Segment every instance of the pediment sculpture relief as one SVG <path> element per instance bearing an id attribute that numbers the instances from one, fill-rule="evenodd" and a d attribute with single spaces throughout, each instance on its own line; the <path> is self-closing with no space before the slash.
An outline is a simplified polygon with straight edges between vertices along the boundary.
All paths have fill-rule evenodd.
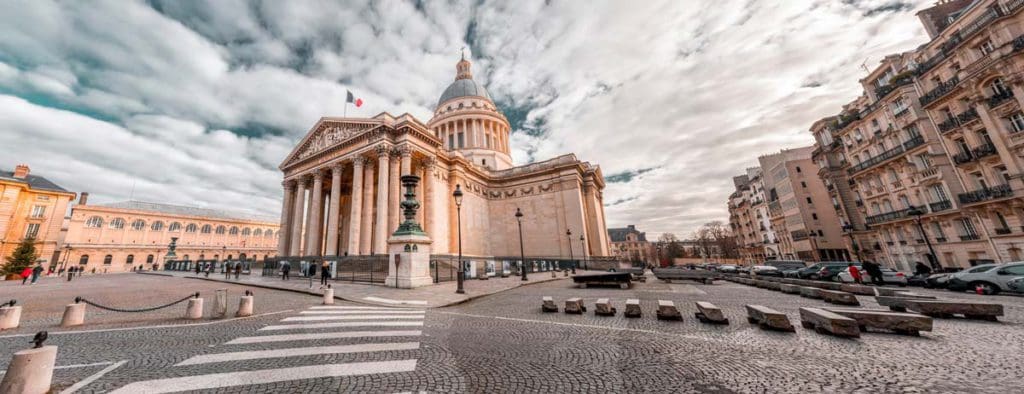
<path id="1" fill-rule="evenodd" d="M 321 131 L 309 140 L 307 144 L 297 157 L 300 159 L 305 158 L 322 151 L 330 147 L 354 137 L 366 131 L 371 126 L 367 125 L 353 125 L 343 124 L 345 125 L 330 126 Z"/>

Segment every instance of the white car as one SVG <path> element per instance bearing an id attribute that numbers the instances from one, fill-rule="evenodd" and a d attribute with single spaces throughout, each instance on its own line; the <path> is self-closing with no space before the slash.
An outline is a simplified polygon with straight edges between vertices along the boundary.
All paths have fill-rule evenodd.
<path id="1" fill-rule="evenodd" d="M 883 275 L 883 284 L 894 284 L 903 287 L 907 285 L 908 281 L 904 273 L 890 269 L 891 268 L 881 267 L 880 269 Z M 837 275 L 837 281 L 844 283 L 853 283 L 854 281 L 848 269 L 845 269 Z M 863 283 L 867 284 L 871 282 L 870 277 L 864 269 L 859 266 L 856 267 L 860 270 Z"/>
<path id="2" fill-rule="evenodd" d="M 1024 277 L 1018 277 L 1007 282 L 1007 287 L 1011 290 L 1020 293 L 1024 293 Z"/>
<path id="3" fill-rule="evenodd" d="M 759 265 L 755 266 L 752 266 L 750 271 L 751 275 L 764 276 L 777 276 L 781 277 L 782 275 L 778 268 L 773 266 Z"/>
<path id="4" fill-rule="evenodd" d="M 724 273 L 737 273 L 737 268 L 739 268 L 735 265 L 729 264 L 724 264 L 726 265 L 722 265 L 717 268 L 718 271 Z"/>
<path id="5" fill-rule="evenodd" d="M 1019 261 L 1000 265 L 992 264 L 980 265 L 955 273 L 950 276 L 948 289 L 955 291 L 976 291 L 979 287 L 982 293 L 987 295 L 999 293 L 1001 291 L 1014 291 L 1009 286 L 1009 282 L 1019 277 L 1024 276 L 1024 262 Z"/>

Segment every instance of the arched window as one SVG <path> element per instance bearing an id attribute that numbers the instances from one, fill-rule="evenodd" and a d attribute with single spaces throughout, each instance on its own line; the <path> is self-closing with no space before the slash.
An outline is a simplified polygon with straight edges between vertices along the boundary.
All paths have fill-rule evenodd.
<path id="1" fill-rule="evenodd" d="M 107 254 L 104 258 L 103 264 L 106 265 L 110 265 L 112 262 L 112 255 Z"/>
<path id="2" fill-rule="evenodd" d="M 265 232 L 265 236 L 266 238 L 270 238 L 273 237 L 274 233 L 275 232 L 271 229 L 267 229 Z"/>
<path id="3" fill-rule="evenodd" d="M 132 229 L 137 231 L 142 230 L 144 229 L 146 224 L 144 220 L 138 219 L 134 221 L 133 220 L 131 227 Z"/>
<path id="4" fill-rule="evenodd" d="M 185 232 L 188 233 L 194 233 L 197 231 L 198 227 L 197 225 L 193 223 L 189 223 L 185 228 Z"/>
<path id="5" fill-rule="evenodd" d="M 238 227 L 232 226 L 229 231 L 229 235 L 238 235 L 239 231 Z"/>
<path id="6" fill-rule="evenodd" d="M 186 254 L 184 255 L 183 256 L 183 260 L 190 260 L 189 257 L 190 256 Z"/>
<path id="7" fill-rule="evenodd" d="M 227 260 L 231 260 L 233 259 L 233 255 L 231 255 L 229 254 L 226 259 Z"/>
<path id="8" fill-rule="evenodd" d="M 173 232 L 181 231 L 181 224 L 178 222 L 172 222 L 169 226 L 169 227 L 168 231 Z"/>
<path id="9" fill-rule="evenodd" d="M 239 260 L 244 260 L 246 259 L 246 255 L 245 253 L 241 253 L 239 257 Z"/>
<path id="10" fill-rule="evenodd" d="M 250 236 L 251 234 L 251 229 L 249 228 L 244 228 L 242 231 L 242 235 L 245 236 Z"/>
<path id="11" fill-rule="evenodd" d="M 94 216 L 89 218 L 86 222 L 86 227 L 93 228 L 98 228 L 102 227 L 103 223 L 103 219 L 98 216 Z"/>
<path id="12" fill-rule="evenodd" d="M 206 234 L 207 234 L 211 233 L 212 229 L 212 226 L 208 224 L 204 224 L 201 229 L 201 233 Z"/>
<path id="13" fill-rule="evenodd" d="M 156 221 L 151 224 L 151 230 L 154 231 L 162 231 L 164 227 L 164 223 L 161 221 Z"/>
<path id="14" fill-rule="evenodd" d="M 154 255 L 150 254 L 151 255 L 147 255 L 146 262 L 148 264 L 149 264 L 153 263 L 154 259 Z"/>
<path id="15" fill-rule="evenodd" d="M 134 260 L 134 255 L 128 255 L 125 262 L 127 264 L 133 264 Z"/>
<path id="16" fill-rule="evenodd" d="M 263 235 L 263 230 L 258 228 L 255 230 L 253 234 L 255 237 L 259 237 Z"/>
<path id="17" fill-rule="evenodd" d="M 200 254 L 198 258 L 200 260 L 205 260 L 205 254 Z"/>
<path id="18" fill-rule="evenodd" d="M 125 220 L 121 218 L 115 218 L 110 221 L 109 226 L 110 228 L 117 229 L 123 229 L 125 225 Z"/>
<path id="19" fill-rule="evenodd" d="M 89 256 L 90 255 L 81 255 L 79 261 L 79 265 L 86 265 L 88 264 Z"/>
<path id="20" fill-rule="evenodd" d="M 216 228 L 216 234 L 220 234 L 221 235 L 225 234 L 226 230 L 226 227 L 222 225 L 221 225 Z"/>

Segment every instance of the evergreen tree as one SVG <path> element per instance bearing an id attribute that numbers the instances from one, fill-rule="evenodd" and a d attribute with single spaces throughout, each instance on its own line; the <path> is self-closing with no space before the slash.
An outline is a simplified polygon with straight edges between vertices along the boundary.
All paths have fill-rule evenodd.
<path id="1" fill-rule="evenodd" d="M 2 269 L 3 274 L 20 274 L 24 269 L 32 266 L 36 261 L 38 257 L 36 249 L 34 245 L 35 237 L 26 237 L 13 252 L 10 256 L 6 257 L 7 262 Z"/>

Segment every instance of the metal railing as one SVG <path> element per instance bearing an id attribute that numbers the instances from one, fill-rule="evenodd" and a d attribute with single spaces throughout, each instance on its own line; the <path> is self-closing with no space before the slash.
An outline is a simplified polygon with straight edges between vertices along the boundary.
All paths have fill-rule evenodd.
<path id="1" fill-rule="evenodd" d="M 946 82 L 941 82 L 938 86 L 919 98 L 919 101 L 922 106 L 926 106 L 953 91 L 958 85 L 960 81 L 959 77 L 955 76 Z"/>
<path id="2" fill-rule="evenodd" d="M 969 204 L 1013 196 L 1013 192 L 1009 184 L 1004 184 L 991 187 L 987 187 L 970 192 L 958 194 L 958 198 L 961 204 Z"/>
<path id="3" fill-rule="evenodd" d="M 952 202 L 947 200 L 945 201 L 941 201 L 929 204 L 929 208 L 931 212 L 938 212 L 950 209 L 952 208 Z"/>
<path id="4" fill-rule="evenodd" d="M 995 108 L 1013 98 L 1015 96 L 1011 91 L 1007 90 L 996 94 L 995 94 L 987 99 L 987 105 L 991 108 Z"/>
<path id="5" fill-rule="evenodd" d="M 876 156 L 870 158 L 852 167 L 847 170 L 850 175 L 854 174 L 879 164 L 895 157 L 903 153 L 906 149 L 901 145 L 890 149 Z"/>
<path id="6" fill-rule="evenodd" d="M 866 218 L 866 222 L 871 225 L 894 220 L 902 219 L 907 217 L 912 208 L 906 208 L 881 214 L 869 216 Z"/>

